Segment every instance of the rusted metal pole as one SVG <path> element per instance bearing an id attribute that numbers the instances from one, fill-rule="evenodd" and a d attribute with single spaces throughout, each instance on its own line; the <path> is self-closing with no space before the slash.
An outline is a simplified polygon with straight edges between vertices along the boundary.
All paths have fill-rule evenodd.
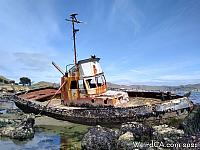
<path id="1" fill-rule="evenodd" d="M 76 18 L 72 17 L 72 21 L 73 33 L 73 38 L 74 52 L 74 63 L 76 67 L 77 62 L 76 49 L 76 44 L 75 37 L 76 31 L 74 27 L 74 23 L 75 19 Z"/>
<path id="2" fill-rule="evenodd" d="M 74 63 L 76 67 L 77 65 L 77 60 L 76 45 L 76 32 L 80 31 L 77 29 L 75 29 L 75 23 L 84 23 L 82 21 L 78 21 L 76 17 L 76 15 L 79 15 L 77 14 L 71 14 L 70 17 L 71 15 L 71 20 L 67 19 L 65 20 L 72 22 L 72 27 L 73 35 L 73 39 L 74 53 Z"/>
<path id="3" fill-rule="evenodd" d="M 57 70 L 61 72 L 59 73 L 63 73 L 61 74 L 65 75 L 65 73 L 56 63 L 52 61 L 52 63 Z"/>

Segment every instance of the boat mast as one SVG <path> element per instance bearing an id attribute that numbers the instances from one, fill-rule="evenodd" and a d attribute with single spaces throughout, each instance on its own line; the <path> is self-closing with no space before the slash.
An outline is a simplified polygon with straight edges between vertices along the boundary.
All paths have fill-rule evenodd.
<path id="1" fill-rule="evenodd" d="M 72 26 L 73 38 L 74 54 L 74 63 L 76 67 L 77 65 L 77 61 L 76 46 L 76 32 L 80 31 L 78 30 L 80 29 L 75 29 L 75 23 L 78 23 L 76 24 L 81 23 L 83 22 L 77 20 L 76 15 L 79 15 L 77 14 L 71 14 L 70 17 L 71 19 L 70 20 L 68 19 L 65 20 L 72 22 Z"/>

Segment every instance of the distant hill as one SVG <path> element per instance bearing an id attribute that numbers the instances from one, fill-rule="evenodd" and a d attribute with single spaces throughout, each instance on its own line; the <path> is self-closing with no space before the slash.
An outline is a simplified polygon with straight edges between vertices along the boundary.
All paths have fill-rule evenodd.
<path id="1" fill-rule="evenodd" d="M 107 86 L 110 88 L 126 88 L 126 89 L 131 87 L 126 85 L 121 85 L 109 82 L 107 82 Z"/>
<path id="2" fill-rule="evenodd" d="M 1 75 L 0 76 L 0 83 L 4 84 L 8 84 L 11 80 L 6 78 L 7 77 L 5 77 Z"/>
<path id="3" fill-rule="evenodd" d="M 55 88 L 59 87 L 59 84 L 48 82 L 42 81 L 34 84 L 30 86 L 24 86 L 16 84 L 11 84 L 13 80 L 11 80 L 1 75 L 0 76 L 0 92 L 4 90 L 5 91 L 11 92 L 18 91 L 24 91 L 24 90 L 26 91 L 30 89 L 35 89 L 47 87 L 55 87 Z"/>
<path id="4" fill-rule="evenodd" d="M 11 84 L 11 83 L 15 83 L 15 81 L 7 78 L 1 75 L 0 76 L 0 92 L 4 91 L 11 92 L 25 91 L 29 89 L 29 87 L 20 85 Z"/>
<path id="5" fill-rule="evenodd" d="M 34 89 L 46 87 L 59 87 L 59 84 L 55 83 L 48 82 L 44 81 L 40 81 L 40 82 L 33 84 L 32 84 L 31 88 Z"/>
<path id="6" fill-rule="evenodd" d="M 191 84 L 176 86 L 158 86 L 140 85 L 122 85 L 109 82 L 107 82 L 107 84 L 109 88 L 120 89 L 129 89 L 146 90 L 154 90 L 171 91 L 192 91 L 197 90 L 195 91 L 200 91 L 200 83 L 196 84 Z M 37 88 L 50 87 L 57 87 L 57 89 L 60 85 L 56 83 L 53 83 L 44 81 L 40 81 L 40 82 L 34 84 L 30 87 L 26 87 L 29 88 L 33 89 Z M 0 76 L 0 85 L 9 84 L 12 80 L 9 79 L 1 75 Z M 16 88 L 22 88 L 24 87 L 20 86 L 15 85 Z"/>
<path id="7" fill-rule="evenodd" d="M 108 84 L 107 84 L 109 88 L 125 89 L 129 89 L 144 90 L 155 90 L 170 91 L 191 91 L 196 90 L 200 91 L 200 83 L 198 84 L 190 84 L 186 85 L 174 86 L 157 86 L 141 85 L 133 85 L 127 86 L 129 85 L 121 85 L 108 82 Z"/>

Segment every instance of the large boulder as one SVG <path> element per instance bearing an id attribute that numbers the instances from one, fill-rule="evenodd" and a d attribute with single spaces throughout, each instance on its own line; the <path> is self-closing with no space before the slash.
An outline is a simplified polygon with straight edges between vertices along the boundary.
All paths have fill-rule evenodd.
<path id="1" fill-rule="evenodd" d="M 194 108 L 190 114 L 184 119 L 179 128 L 183 130 L 184 130 L 185 133 L 189 135 L 192 135 L 197 133 L 200 132 L 200 122 L 199 124 L 200 120 L 200 105 L 195 105 Z"/>
<path id="2" fill-rule="evenodd" d="M 8 125 L 2 128 L 1 128 L 0 132 L 0 136 L 4 136 L 9 137 L 15 139 L 21 140 L 33 138 L 34 136 L 34 131 L 33 127 L 35 122 L 34 116 L 32 115 L 28 115 L 24 118 L 23 118 L 21 122 L 16 124 L 17 123 L 9 125 Z"/>
<path id="3" fill-rule="evenodd" d="M 95 127 L 90 129 L 84 136 L 82 140 L 82 141 L 81 145 L 82 149 L 89 150 L 115 150 L 116 148 L 116 140 L 118 136 L 118 132 L 111 129 L 99 126 L 97 126 Z"/>
<path id="4" fill-rule="evenodd" d="M 144 148 L 144 144 L 143 143 L 139 141 L 135 141 L 135 138 L 133 133 L 128 131 L 127 132 L 123 134 L 120 136 L 119 137 L 117 141 L 117 149 L 124 150 L 132 150 L 137 148 L 137 149 L 139 148 L 140 149 Z"/>
<path id="5" fill-rule="evenodd" d="M 149 142 L 150 142 L 151 139 L 153 135 L 153 129 L 150 127 L 146 125 L 136 122 L 129 122 L 121 125 L 120 131 L 120 135 L 117 141 L 117 149 L 124 150 L 141 149 L 148 149 L 147 145 L 143 144 Z"/>
<path id="6" fill-rule="evenodd" d="M 184 131 L 182 130 L 176 129 L 178 128 L 167 126 L 169 125 L 163 124 L 165 125 L 154 126 L 153 128 L 154 130 L 153 135 L 153 139 L 156 141 L 161 141 L 165 143 L 175 143 L 184 136 Z"/>
<path id="7" fill-rule="evenodd" d="M 12 132 L 11 137 L 11 138 L 16 139 L 22 140 L 25 139 L 29 139 L 34 137 L 34 131 L 33 127 L 35 123 L 35 120 L 33 116 L 30 115 L 28 116 L 22 120 L 22 121 L 16 128 L 15 126 L 15 130 Z"/>
<path id="8" fill-rule="evenodd" d="M 10 119 L 4 118 L 0 118 L 0 128 L 4 127 L 8 125 L 15 124 L 15 121 L 14 121 Z"/>
<path id="9" fill-rule="evenodd" d="M 137 141 L 144 141 L 146 142 L 151 140 L 153 133 L 152 135 L 153 131 L 153 130 L 154 129 L 149 126 L 136 122 L 127 122 L 129 123 L 125 123 L 121 125 L 120 131 L 120 135 L 122 135 L 127 132 L 131 132 L 133 135 L 134 140 Z"/>
<path id="10" fill-rule="evenodd" d="M 95 149 L 98 150 L 112 150 L 119 149 L 124 150 L 122 149 L 131 150 L 137 148 L 137 143 L 140 142 L 141 144 L 139 145 L 140 149 L 146 149 L 145 145 L 141 142 L 141 141 L 145 142 L 150 141 L 153 134 L 153 130 L 151 127 L 135 122 L 128 122 L 130 123 L 123 124 L 119 130 L 114 130 L 107 128 L 99 126 L 90 129 L 84 136 L 81 143 L 82 149 L 91 150 Z"/>

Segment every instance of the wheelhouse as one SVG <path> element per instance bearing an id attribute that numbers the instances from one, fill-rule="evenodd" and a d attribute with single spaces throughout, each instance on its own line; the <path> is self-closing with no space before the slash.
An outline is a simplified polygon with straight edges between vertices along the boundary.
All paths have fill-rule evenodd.
<path id="1" fill-rule="evenodd" d="M 83 60 L 78 61 L 77 65 L 75 65 L 71 68 L 69 70 L 66 74 L 66 75 L 61 78 L 61 84 L 66 84 L 62 87 L 61 92 L 61 96 L 64 104 L 66 105 L 81 104 L 88 103 L 88 100 L 93 99 L 94 96 L 97 96 L 106 92 L 107 90 L 106 80 L 103 72 L 99 62 L 100 58 L 95 58 L 97 57 L 93 56 L 91 58 Z"/>

